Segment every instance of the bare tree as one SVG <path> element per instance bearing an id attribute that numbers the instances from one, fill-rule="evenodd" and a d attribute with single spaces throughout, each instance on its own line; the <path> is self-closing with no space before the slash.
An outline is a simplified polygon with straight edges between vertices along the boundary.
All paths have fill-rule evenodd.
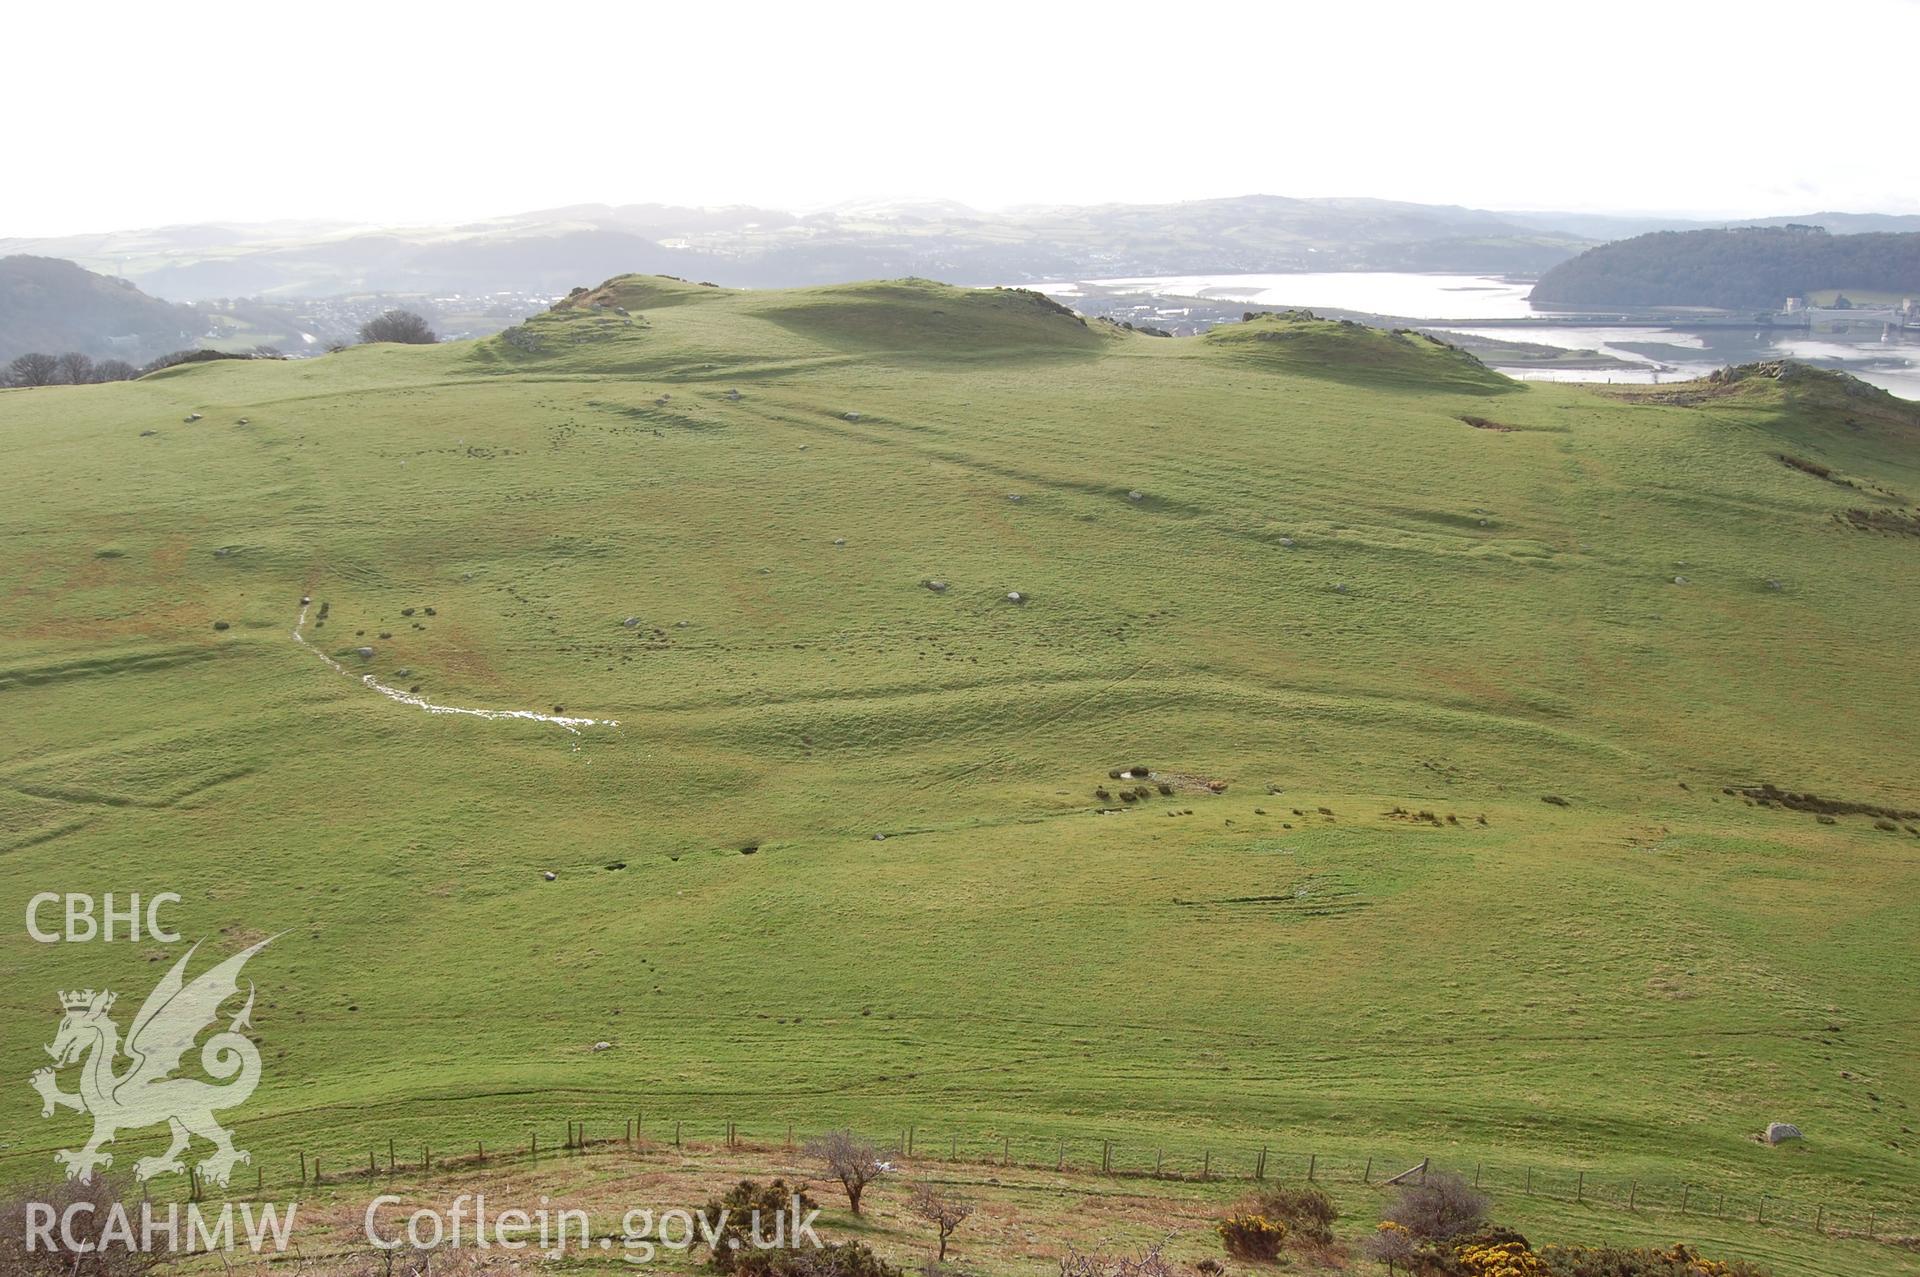
<path id="1" fill-rule="evenodd" d="M 805 1151 L 822 1162 L 828 1175 L 840 1182 L 848 1197 L 850 1209 L 856 1215 L 861 1212 L 861 1197 L 867 1185 L 891 1168 L 881 1162 L 873 1145 L 844 1130 L 828 1133 L 808 1141 Z"/>
<path id="2" fill-rule="evenodd" d="M 110 382 L 135 379 L 139 374 L 139 370 L 127 361 L 116 359 L 102 360 L 94 366 L 95 380 L 99 382 Z"/>
<path id="3" fill-rule="evenodd" d="M 363 324 L 359 331 L 360 341 L 370 343 L 432 344 L 439 340 L 426 320 L 416 313 L 400 309 L 392 309 Z"/>
<path id="4" fill-rule="evenodd" d="M 90 384 L 96 380 L 95 364 L 92 358 L 84 353 L 76 352 L 67 352 L 58 357 L 61 379 L 64 384 L 81 385 Z"/>
<path id="5" fill-rule="evenodd" d="M 938 1185 L 924 1181 L 915 1186 L 909 1208 L 921 1218 L 933 1223 L 938 1232 L 938 1252 L 936 1262 L 945 1262 L 950 1235 L 975 1212 L 975 1206 L 952 1196 Z"/>
<path id="6" fill-rule="evenodd" d="M 18 387 L 33 387 L 57 384 L 61 376 L 58 357 L 36 352 L 31 352 L 17 357 L 7 365 L 5 380 L 7 385 Z"/>

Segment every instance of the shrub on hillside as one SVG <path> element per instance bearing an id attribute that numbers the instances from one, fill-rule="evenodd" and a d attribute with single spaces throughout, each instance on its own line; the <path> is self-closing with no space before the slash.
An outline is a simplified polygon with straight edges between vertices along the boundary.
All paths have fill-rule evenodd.
<path id="1" fill-rule="evenodd" d="M 146 1277 L 172 1258 L 166 1250 L 140 1251 L 108 1232 L 117 1205 L 129 1212 L 138 1233 L 138 1199 L 129 1202 L 114 1181 L 96 1174 L 89 1182 L 66 1181 L 25 1189 L 0 1205 L 0 1273 L 12 1277 Z M 45 1211 L 52 1211 L 51 1246 L 37 1243 L 29 1249 L 29 1225 L 45 1221 Z M 71 1247 L 59 1223 L 70 1218 L 70 1231 L 80 1247 Z"/>
<path id="2" fill-rule="evenodd" d="M 764 1186 L 753 1180 L 742 1180 L 720 1198 L 710 1200 L 696 1215 L 700 1225 L 698 1236 L 711 1239 L 709 1266 L 721 1273 L 772 1271 L 748 1268 L 750 1258 L 776 1253 L 762 1246 L 778 1238 L 781 1250 L 793 1250 L 800 1242 L 794 1235 L 793 1219 L 804 1218 L 817 1207 L 805 1184 L 789 1185 L 779 1177 Z"/>
<path id="3" fill-rule="evenodd" d="M 1765 1270 L 1744 1261 L 1721 1261 L 1702 1256 L 1693 1248 L 1682 1243 L 1664 1248 L 1638 1248 L 1545 1246 L 1539 1257 L 1555 1277 L 1765 1277 Z"/>
<path id="4" fill-rule="evenodd" d="M 1231 1212 L 1219 1222 L 1217 1228 L 1227 1253 L 1241 1260 L 1268 1262 L 1277 1259 L 1288 1232 L 1285 1224 L 1249 1210 Z"/>
<path id="5" fill-rule="evenodd" d="M 1082 1253 L 1069 1246 L 1066 1254 L 1059 1259 L 1059 1277 L 1176 1277 L 1177 1268 L 1162 1255 L 1160 1246 L 1151 1247 L 1136 1257 L 1095 1253 Z"/>
<path id="6" fill-rule="evenodd" d="M 850 1241 L 800 1249 L 757 1251 L 744 1257 L 735 1271 L 737 1277 L 903 1277 L 902 1270 L 878 1256 L 865 1243 Z"/>
<path id="7" fill-rule="evenodd" d="M 1400 1226 L 1416 1241 L 1442 1242 L 1451 1240 L 1479 1227 L 1485 1222 L 1490 1205 L 1489 1198 L 1470 1185 L 1460 1175 L 1450 1172 L 1428 1174 L 1425 1182 L 1402 1187 L 1397 1198 L 1383 1213 L 1383 1221 Z"/>
<path id="8" fill-rule="evenodd" d="M 1332 1226 L 1339 1217 L 1338 1209 L 1326 1193 L 1315 1187 L 1305 1186 L 1297 1187 L 1275 1186 L 1263 1190 L 1249 1199 L 1245 1209 L 1284 1224 L 1295 1242 L 1325 1246 L 1335 1241 Z"/>
<path id="9" fill-rule="evenodd" d="M 392 309 L 364 323 L 359 330 L 360 341 L 368 343 L 434 344 L 439 339 L 424 318 L 416 313 L 402 309 Z"/>

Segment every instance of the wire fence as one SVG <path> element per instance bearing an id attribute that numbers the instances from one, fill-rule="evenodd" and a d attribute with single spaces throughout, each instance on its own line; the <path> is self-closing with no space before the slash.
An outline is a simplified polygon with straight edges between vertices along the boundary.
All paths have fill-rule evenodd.
<path id="1" fill-rule="evenodd" d="M 939 1165 L 1012 1168 L 1179 1182 L 1308 1183 L 1386 1188 L 1451 1171 L 1497 1199 L 1523 1196 L 1621 1211 L 1640 1217 L 1703 1217 L 1909 1246 L 1920 1245 L 1920 1203 L 1890 1204 L 1884 1201 L 1717 1185 L 1706 1181 L 1640 1178 L 1567 1166 L 1485 1162 L 1446 1164 L 1404 1151 L 1371 1155 L 1301 1151 L 1245 1140 L 1196 1145 L 1161 1143 L 1132 1134 L 1110 1136 L 959 1133 L 912 1125 L 868 1139 L 903 1171 L 923 1171 Z M 786 1122 L 761 1122 L 749 1130 L 734 1121 L 663 1119 L 636 1114 L 564 1119 L 504 1146 L 477 1140 L 405 1148 L 392 1138 L 359 1154 L 300 1152 L 295 1162 L 270 1175 L 264 1165 L 239 1169 L 221 1195 L 239 1198 L 294 1184 L 314 1185 L 512 1164 L 529 1165 L 591 1153 L 728 1150 L 803 1155 L 811 1133 Z M 191 1172 L 186 1192 L 190 1200 L 205 1199 L 210 1187 Z"/>

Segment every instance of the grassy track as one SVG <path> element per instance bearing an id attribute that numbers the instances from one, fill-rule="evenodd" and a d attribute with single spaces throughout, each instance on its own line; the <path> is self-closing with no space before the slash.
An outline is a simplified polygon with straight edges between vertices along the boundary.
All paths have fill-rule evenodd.
<path id="1" fill-rule="evenodd" d="M 20 1080 L 0 1114 L 0 1178 L 42 1175 L 82 1120 L 42 1121 L 25 1081 L 58 1019 L 55 988 L 113 986 L 126 1017 L 163 970 L 161 945 L 36 946 L 17 923 L 33 891 L 180 891 L 182 930 L 223 953 L 282 932 L 252 966 L 266 1079 L 240 1120 L 241 1143 L 274 1166 L 313 1150 L 344 1161 L 386 1141 L 502 1144 L 597 1112 L 965 1133 L 1294 1148 L 1359 1159 L 1377 1149 L 1913 1211 L 1920 1072 L 1920 837 L 1853 813 L 1832 824 L 1721 790 L 1762 783 L 1896 809 L 1920 808 L 1920 692 L 1908 640 L 1920 621 L 1920 539 L 1844 525 L 1841 510 L 1905 511 L 1920 495 L 1920 424 L 1822 379 L 1746 382 L 1690 405 L 1504 382 L 1425 340 L 1276 320 L 1211 339 L 1162 340 L 1083 325 L 1032 298 L 911 283 L 754 295 L 631 279 L 526 325 L 537 346 L 364 347 L 316 361 L 193 365 L 124 385 L 0 392 L 0 898 L 0 1077 Z M 329 607 L 315 647 L 435 703 L 618 719 L 618 729 L 435 716 L 334 673 L 290 637 L 303 593 Z M 1134 804 L 1094 796 L 1136 762 L 1175 785 Z M 1799 1122 L 1809 1140 L 1770 1150 L 1752 1138 L 1770 1119 Z"/>

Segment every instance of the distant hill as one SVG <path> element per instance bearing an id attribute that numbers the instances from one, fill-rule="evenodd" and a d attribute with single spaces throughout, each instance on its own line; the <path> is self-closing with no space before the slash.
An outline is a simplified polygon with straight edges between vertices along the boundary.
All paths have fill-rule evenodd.
<path id="1" fill-rule="evenodd" d="M 100 358 L 120 358 L 137 364 L 187 345 L 205 327 L 192 310 L 150 297 L 129 281 L 94 273 L 68 261 L 46 257 L 19 255 L 0 258 L 0 363 L 32 351 L 54 354 L 76 351 Z"/>
<path id="2" fill-rule="evenodd" d="M 1594 248 L 1545 272 L 1531 294 L 1535 303 L 1564 306 L 1696 306 L 1738 309 L 1779 307 L 1786 298 L 1824 290 L 1920 294 L 1920 233 L 1868 233 L 1836 235 L 1811 225 L 1655 232 Z"/>

